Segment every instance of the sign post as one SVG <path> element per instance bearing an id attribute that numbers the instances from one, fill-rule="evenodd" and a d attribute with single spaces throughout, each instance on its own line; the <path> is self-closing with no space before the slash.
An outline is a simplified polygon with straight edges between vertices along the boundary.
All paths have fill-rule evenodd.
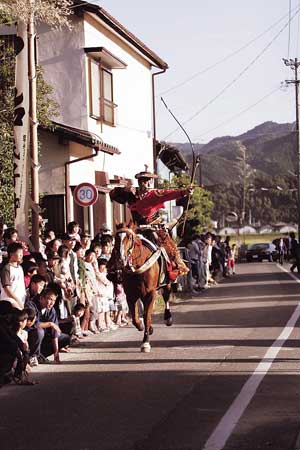
<path id="1" fill-rule="evenodd" d="M 87 183 L 82 183 L 77 186 L 76 187 L 74 191 L 74 201 L 79 205 L 83 207 L 88 207 L 94 204 L 98 199 L 98 190 L 93 184 L 85 182 Z"/>

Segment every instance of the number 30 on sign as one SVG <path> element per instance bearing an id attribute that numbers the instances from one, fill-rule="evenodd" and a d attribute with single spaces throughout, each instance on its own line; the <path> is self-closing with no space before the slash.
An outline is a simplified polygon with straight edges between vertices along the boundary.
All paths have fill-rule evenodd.
<path id="1" fill-rule="evenodd" d="M 98 198 L 98 191 L 95 186 L 90 183 L 82 183 L 77 186 L 76 187 L 74 191 L 74 201 L 81 206 L 86 207 L 93 205 L 97 200 Z"/>

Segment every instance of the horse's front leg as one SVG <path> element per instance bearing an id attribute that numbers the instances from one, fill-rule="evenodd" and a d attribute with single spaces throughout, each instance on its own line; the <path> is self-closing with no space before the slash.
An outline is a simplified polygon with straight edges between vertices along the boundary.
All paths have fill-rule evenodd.
<path id="1" fill-rule="evenodd" d="M 171 284 L 165 286 L 162 291 L 163 297 L 165 304 L 164 319 L 165 323 L 167 326 L 171 326 L 173 324 L 172 313 L 171 315 L 170 305 L 169 301 L 171 292 Z"/>
<path id="2" fill-rule="evenodd" d="M 132 324 L 140 331 L 144 331 L 144 326 L 140 318 L 138 303 L 138 298 L 134 297 L 136 298 L 127 298 L 128 305 L 130 313 L 132 320 Z"/>
<path id="3" fill-rule="evenodd" d="M 143 343 L 141 347 L 141 351 L 144 352 L 150 352 L 151 348 L 149 336 L 153 334 L 152 319 L 152 315 L 155 298 L 156 294 L 156 290 L 153 290 L 144 297 L 143 297 L 142 301 L 144 306 L 144 326 L 145 324 Z"/>

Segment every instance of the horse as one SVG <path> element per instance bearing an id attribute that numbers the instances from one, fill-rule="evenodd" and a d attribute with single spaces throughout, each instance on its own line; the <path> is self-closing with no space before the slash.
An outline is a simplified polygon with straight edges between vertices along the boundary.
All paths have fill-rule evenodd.
<path id="1" fill-rule="evenodd" d="M 141 352 L 151 352 L 150 337 L 153 333 L 152 318 L 153 308 L 157 290 L 160 283 L 160 265 L 158 260 L 161 255 L 161 249 L 151 249 L 151 246 L 144 245 L 143 241 L 135 232 L 131 223 L 127 226 L 121 223 L 117 228 L 115 236 L 114 257 L 112 258 L 114 267 L 117 272 L 122 275 L 122 281 L 132 319 L 133 325 L 140 331 L 144 331 L 143 341 L 141 347 Z M 173 324 L 169 301 L 171 292 L 171 283 L 169 282 L 161 288 L 163 298 L 165 303 L 164 320 L 167 327 Z M 143 316 L 143 323 L 140 318 L 138 300 L 140 299 L 144 307 Z"/>

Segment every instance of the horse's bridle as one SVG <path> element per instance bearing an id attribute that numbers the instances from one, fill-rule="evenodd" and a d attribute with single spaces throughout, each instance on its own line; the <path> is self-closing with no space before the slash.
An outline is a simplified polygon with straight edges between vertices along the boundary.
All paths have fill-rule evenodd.
<path id="1" fill-rule="evenodd" d="M 134 241 L 135 233 L 129 228 L 121 228 L 116 231 L 116 235 L 122 234 L 123 233 L 130 234 L 132 238 L 131 243 L 131 245 L 129 249 L 128 248 L 128 253 L 129 259 L 128 257 L 127 263 L 129 266 L 130 268 L 130 263 L 129 261 L 133 251 L 134 247 Z"/>

